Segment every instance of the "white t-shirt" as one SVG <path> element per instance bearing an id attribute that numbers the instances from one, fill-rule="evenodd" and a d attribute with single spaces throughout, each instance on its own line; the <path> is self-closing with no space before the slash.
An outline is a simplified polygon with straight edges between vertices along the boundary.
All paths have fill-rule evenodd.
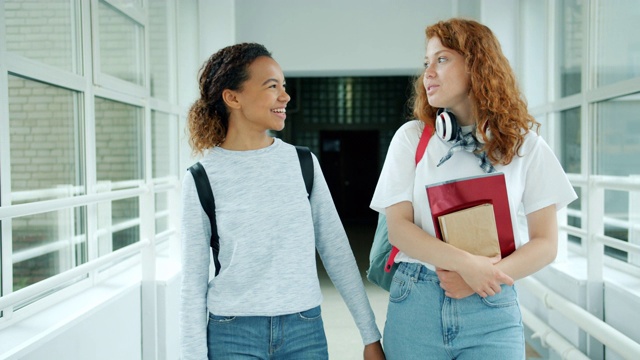
<path id="1" fill-rule="evenodd" d="M 380 177 L 370 205 L 373 210 L 383 213 L 387 207 L 405 201 L 412 202 L 414 211 L 414 222 L 429 234 L 435 234 L 426 192 L 426 185 L 455 179 L 484 174 L 475 155 L 465 151 L 455 152 L 451 158 L 439 167 L 436 166 L 452 145 L 435 136 L 431 138 L 423 157 L 416 167 L 415 160 L 416 150 L 424 125 L 421 121 L 413 120 L 402 125 L 392 139 Z M 559 162 L 545 141 L 534 132 L 528 131 L 519 152 L 508 165 L 494 165 L 496 171 L 504 173 L 510 205 L 516 248 L 528 241 L 528 237 L 518 220 L 518 210 L 522 209 L 524 216 L 555 203 L 557 211 L 577 198 L 576 194 Z M 421 263 L 433 270 L 433 266 L 410 257 L 401 251 L 396 258 L 396 262 L 408 262 Z"/>

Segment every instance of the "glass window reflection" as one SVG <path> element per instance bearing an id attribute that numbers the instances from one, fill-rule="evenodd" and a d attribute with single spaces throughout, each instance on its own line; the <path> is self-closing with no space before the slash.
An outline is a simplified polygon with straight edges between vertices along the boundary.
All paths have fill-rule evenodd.
<path id="1" fill-rule="evenodd" d="M 598 1 L 597 52 L 597 82 L 598 86 L 606 85 L 640 76 L 640 40 L 637 35 L 640 18 L 640 6 L 636 0 L 619 0 L 615 1 Z"/>
<path id="2" fill-rule="evenodd" d="M 587 8 L 584 0 L 561 0 L 558 7 L 557 24 L 559 37 L 556 49 L 559 56 L 559 93 L 560 97 L 564 97 L 579 93 L 581 92 L 582 83 L 581 85 L 582 70 L 581 65 L 583 61 L 583 39 L 585 35 L 583 31 L 584 12 Z"/>
<path id="3" fill-rule="evenodd" d="M 9 76 L 9 118 L 12 204 L 17 204 L 84 194 L 83 179 L 83 148 L 81 144 L 82 132 L 79 116 L 79 94 L 65 89 L 15 76 Z"/>

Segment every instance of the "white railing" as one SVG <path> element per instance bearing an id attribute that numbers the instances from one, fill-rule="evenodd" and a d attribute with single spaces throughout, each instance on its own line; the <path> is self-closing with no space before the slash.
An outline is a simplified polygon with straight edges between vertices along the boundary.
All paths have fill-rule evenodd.
<path id="1" fill-rule="evenodd" d="M 14 252 L 9 258 L 13 264 L 35 258 L 49 253 L 60 252 L 62 257 L 74 249 L 74 245 L 88 242 L 87 234 L 73 235 L 73 214 L 66 213 L 70 209 L 95 203 L 103 204 L 100 209 L 108 209 L 100 214 L 103 220 L 91 237 L 96 238 L 129 228 L 142 225 L 139 217 L 112 224 L 111 201 L 129 198 L 137 198 L 150 190 L 139 179 L 126 182 L 114 183 L 104 182 L 97 185 L 98 194 L 86 195 L 78 195 L 84 191 L 84 187 L 66 185 L 56 188 L 16 192 L 12 193 L 12 200 L 25 203 L 0 208 L 0 219 L 9 219 L 51 212 L 59 212 L 56 225 L 52 225 L 52 229 L 58 229 L 57 240 Z M 40 295 L 85 275 L 110 263 L 116 262 L 139 252 L 151 242 L 147 239 L 127 246 L 113 252 L 109 243 L 108 251 L 99 251 L 98 253 L 107 254 L 80 265 L 68 264 L 59 269 L 60 273 L 16 291 L 3 295 L 0 299 L 0 311 L 5 310 L 24 301 Z M 154 193 L 175 190 L 177 182 L 163 182 L 154 187 Z M 156 240 L 165 240 L 175 234 L 175 230 L 171 228 L 156 236 Z M 170 217 L 170 210 L 155 213 L 155 217 Z M 37 200 L 53 197 L 64 197 L 41 201 Z"/>
<path id="2" fill-rule="evenodd" d="M 619 331 L 582 308 L 547 288 L 538 281 L 531 277 L 527 277 L 518 281 L 519 285 L 525 287 L 529 292 L 539 298 L 547 309 L 554 309 L 561 313 L 565 317 L 573 322 L 586 332 L 598 340 L 610 349 L 627 359 L 640 359 L 640 344 L 631 339 Z M 567 350 L 563 348 L 559 347 L 553 349 L 561 353 Z"/>
<path id="3" fill-rule="evenodd" d="M 63 285 L 68 282 L 78 277 L 87 275 L 91 272 L 105 265 L 123 258 L 139 253 L 142 249 L 150 244 L 149 239 L 143 239 L 138 242 L 117 250 L 111 253 L 53 276 L 19 290 L 0 297 L 0 311 L 13 306 L 40 294 Z"/>
<path id="4" fill-rule="evenodd" d="M 533 332 L 532 338 L 539 338 L 543 346 L 554 349 L 560 355 L 562 359 L 573 360 L 588 360 L 589 358 L 573 345 L 530 311 L 523 307 L 521 309 L 523 321 Z"/>

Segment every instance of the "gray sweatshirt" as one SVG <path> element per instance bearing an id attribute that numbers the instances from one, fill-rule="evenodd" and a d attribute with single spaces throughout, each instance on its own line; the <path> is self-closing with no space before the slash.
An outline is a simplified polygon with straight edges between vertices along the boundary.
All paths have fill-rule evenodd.
<path id="1" fill-rule="evenodd" d="M 180 315 L 182 359 L 207 359 L 206 329 L 208 312 L 224 316 L 276 316 L 299 312 L 321 305 L 322 297 L 317 273 L 315 251 L 317 249 L 330 278 L 345 301 L 361 334 L 364 344 L 375 342 L 381 338 L 349 243 L 317 160 L 314 155 L 314 180 L 312 194 L 308 199 L 295 147 L 276 138 L 272 145 L 263 149 L 248 151 L 229 151 L 216 146 L 201 161 L 208 175 L 215 198 L 217 226 L 220 239 L 220 274 L 209 280 L 210 252 L 209 241 L 211 233 L 209 221 L 200 204 L 192 175 L 188 171 L 182 183 L 182 258 L 183 274 Z"/>

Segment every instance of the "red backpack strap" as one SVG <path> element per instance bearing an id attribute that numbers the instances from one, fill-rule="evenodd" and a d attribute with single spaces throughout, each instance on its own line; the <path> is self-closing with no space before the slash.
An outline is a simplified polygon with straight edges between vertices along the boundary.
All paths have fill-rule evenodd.
<path id="1" fill-rule="evenodd" d="M 420 138 L 417 148 L 415 156 L 415 160 L 416 166 L 422 158 L 425 152 L 430 139 L 433 134 L 433 127 L 429 124 L 425 124 L 425 127 Z"/>
<path id="2" fill-rule="evenodd" d="M 428 144 L 433 134 L 433 127 L 429 124 L 425 124 L 425 127 L 420 138 L 417 148 L 415 156 L 415 160 L 416 166 L 422 158 L 426 150 Z M 385 266 L 385 271 L 390 272 L 394 263 L 395 263 L 395 258 L 399 251 L 399 249 L 393 246 L 390 253 L 388 260 Z"/>

